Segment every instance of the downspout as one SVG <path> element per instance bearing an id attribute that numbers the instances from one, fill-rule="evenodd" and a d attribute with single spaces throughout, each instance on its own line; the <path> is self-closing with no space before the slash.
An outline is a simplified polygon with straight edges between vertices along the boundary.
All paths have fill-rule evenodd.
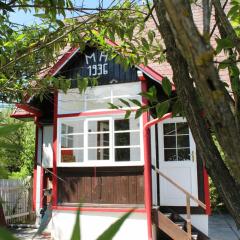
<path id="1" fill-rule="evenodd" d="M 172 113 L 167 113 L 161 118 L 154 119 L 146 123 L 143 127 L 143 131 L 144 151 L 144 173 L 145 193 L 145 205 L 147 217 L 148 235 L 148 240 L 152 240 L 152 190 L 151 167 L 151 158 L 150 139 L 150 135 L 149 128 L 154 125 L 167 119 L 172 117 Z"/>

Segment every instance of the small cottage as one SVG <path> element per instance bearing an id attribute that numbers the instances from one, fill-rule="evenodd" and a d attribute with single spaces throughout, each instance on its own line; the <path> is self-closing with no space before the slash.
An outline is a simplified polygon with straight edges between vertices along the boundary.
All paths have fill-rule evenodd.
<path id="1" fill-rule="evenodd" d="M 71 86 L 66 94 L 61 91 L 56 91 L 49 94 L 41 101 L 33 96 L 26 104 L 18 104 L 16 109 L 12 116 L 21 119 L 33 119 L 36 124 L 36 156 L 34 168 L 34 177 L 33 196 L 34 210 L 37 214 L 51 202 L 53 212 L 50 227 L 54 239 L 65 240 L 70 239 L 76 216 L 76 212 L 81 202 L 81 226 L 82 240 L 94 240 L 123 214 L 133 209 L 133 213 L 124 223 L 114 239 L 122 240 L 173 239 L 207 239 L 208 229 L 208 217 L 210 210 L 208 176 L 199 155 L 190 130 L 184 117 L 172 117 L 170 112 L 161 119 L 156 119 L 148 112 L 143 113 L 139 118 L 135 119 L 133 113 L 128 119 L 124 118 L 126 110 L 136 111 L 136 105 L 122 109 L 110 109 L 108 103 L 119 104 L 119 99 L 136 99 L 143 104 L 147 101 L 138 94 L 154 85 L 158 90 L 159 99 L 165 99 L 164 92 L 161 86 L 162 75 L 148 66 L 138 66 L 130 67 L 126 70 L 98 48 L 88 46 L 83 53 L 76 48 L 68 49 L 48 73 L 54 76 L 64 76 L 71 79 Z M 76 85 L 79 77 L 98 77 L 98 85 L 93 87 L 89 86 L 81 95 Z"/>

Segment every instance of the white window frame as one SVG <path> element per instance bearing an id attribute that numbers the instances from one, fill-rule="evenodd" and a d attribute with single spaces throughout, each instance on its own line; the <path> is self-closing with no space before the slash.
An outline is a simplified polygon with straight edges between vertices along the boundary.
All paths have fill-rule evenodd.
<path id="1" fill-rule="evenodd" d="M 77 167 L 110 166 L 144 166 L 143 137 L 143 120 L 141 115 L 138 120 L 139 126 L 138 130 L 130 130 L 125 131 L 130 133 L 133 132 L 139 132 L 140 145 L 121 146 L 122 148 L 131 147 L 129 148 L 135 147 L 139 147 L 140 153 L 140 161 L 115 161 L 115 151 L 114 151 L 116 147 L 114 143 L 114 134 L 115 136 L 114 127 L 114 123 L 113 125 L 115 119 L 124 119 L 124 115 L 120 114 L 105 116 L 93 117 L 66 117 L 58 119 L 57 128 L 58 129 L 57 134 L 58 149 L 57 154 L 57 167 Z M 66 122 L 74 121 L 78 120 L 84 120 L 84 147 L 74 148 L 70 148 L 73 150 L 78 150 L 76 149 L 83 150 L 84 158 L 83 162 L 61 162 L 61 124 Z M 110 120 L 109 131 L 109 150 L 110 160 L 88 160 L 88 148 L 87 143 L 88 145 L 87 123 L 90 121 L 95 121 L 99 120 Z M 134 119 L 134 112 L 132 116 Z M 119 132 L 125 132 L 124 131 L 116 131 Z"/>

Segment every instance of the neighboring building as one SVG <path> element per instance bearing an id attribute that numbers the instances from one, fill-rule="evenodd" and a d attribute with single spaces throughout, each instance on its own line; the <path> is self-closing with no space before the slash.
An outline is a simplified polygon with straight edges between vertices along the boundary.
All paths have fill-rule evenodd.
<path id="1" fill-rule="evenodd" d="M 33 195 L 34 209 L 37 213 L 50 201 L 50 197 L 44 195 L 46 189 L 52 189 L 53 212 L 51 226 L 54 239 L 66 240 L 70 239 L 79 203 L 81 203 L 81 224 L 82 240 L 93 240 L 122 215 L 134 208 L 133 212 L 124 224 L 114 239 L 125 240 L 136 239 L 140 240 L 153 239 L 156 232 L 163 240 L 166 233 L 176 239 L 189 239 L 190 229 L 187 223 L 181 228 L 179 221 L 185 222 L 180 217 L 187 218 L 186 211 L 186 200 L 191 206 L 192 230 L 198 234 L 198 239 L 207 239 L 208 229 L 208 216 L 210 212 L 208 177 L 185 119 L 181 117 L 172 118 L 169 113 L 162 122 L 152 121 L 150 114 L 146 112 L 138 119 L 134 119 L 134 114 L 128 119 L 124 118 L 125 110 L 109 109 L 108 103 L 119 104 L 119 98 L 126 99 L 137 99 L 143 103 L 147 101 L 137 94 L 153 85 L 157 86 L 159 99 L 166 99 L 161 86 L 162 76 L 150 67 L 140 66 L 133 67 L 126 70 L 112 60 L 104 53 L 95 48 L 87 47 L 83 54 L 74 48 L 67 51 L 59 61 L 48 73 L 54 76 L 62 75 L 72 79 L 71 89 L 65 94 L 60 91 L 50 94 L 41 102 L 35 96 L 26 104 L 19 104 L 12 116 L 16 118 L 34 118 L 36 125 L 36 160 L 34 170 L 34 191 Z M 76 84 L 76 76 L 99 76 L 98 86 L 86 90 L 83 94 L 79 94 Z M 186 198 L 188 195 L 194 196 L 195 200 Z M 157 224 L 162 231 L 153 228 Z M 170 221 L 168 214 L 161 213 L 172 213 Z M 160 177 L 155 168 L 160 169 Z M 175 183 L 184 189 L 174 186 Z M 188 228 L 188 234 L 183 230 Z"/>

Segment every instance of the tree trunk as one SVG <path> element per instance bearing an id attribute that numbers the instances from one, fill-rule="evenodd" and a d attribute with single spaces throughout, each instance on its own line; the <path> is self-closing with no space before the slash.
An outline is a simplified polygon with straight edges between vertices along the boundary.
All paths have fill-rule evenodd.
<path id="1" fill-rule="evenodd" d="M 174 36 L 166 17 L 166 12 L 164 4 L 162 0 L 154 0 L 159 24 L 158 28 L 164 40 L 166 46 L 167 52 L 166 51 L 168 61 L 172 67 L 173 71 L 173 80 L 176 86 L 178 96 L 183 106 L 190 127 L 197 146 L 198 148 L 207 170 L 219 192 L 229 211 L 234 218 L 237 224 L 240 226 L 240 187 L 236 182 L 225 165 L 217 148 L 214 143 L 209 129 L 204 118 L 201 117 L 202 110 L 199 103 L 196 90 L 193 85 L 193 81 L 190 76 L 187 62 L 177 47 Z"/>
<path id="2" fill-rule="evenodd" d="M 240 178 L 239 174 L 240 170 L 240 150 L 239 146 L 240 138 L 240 134 L 237 128 L 235 120 L 234 106 L 232 106 L 232 101 L 229 101 L 229 94 L 220 80 L 217 70 L 213 62 L 213 54 L 214 52 L 210 45 L 206 43 L 204 39 L 198 31 L 194 23 L 189 1 L 187 0 L 162 0 L 169 20 L 169 25 L 171 29 L 178 48 L 185 59 L 190 70 L 200 96 L 204 111 L 213 131 L 219 143 L 230 162 L 232 174 L 234 175 L 235 179 L 240 182 Z"/>

